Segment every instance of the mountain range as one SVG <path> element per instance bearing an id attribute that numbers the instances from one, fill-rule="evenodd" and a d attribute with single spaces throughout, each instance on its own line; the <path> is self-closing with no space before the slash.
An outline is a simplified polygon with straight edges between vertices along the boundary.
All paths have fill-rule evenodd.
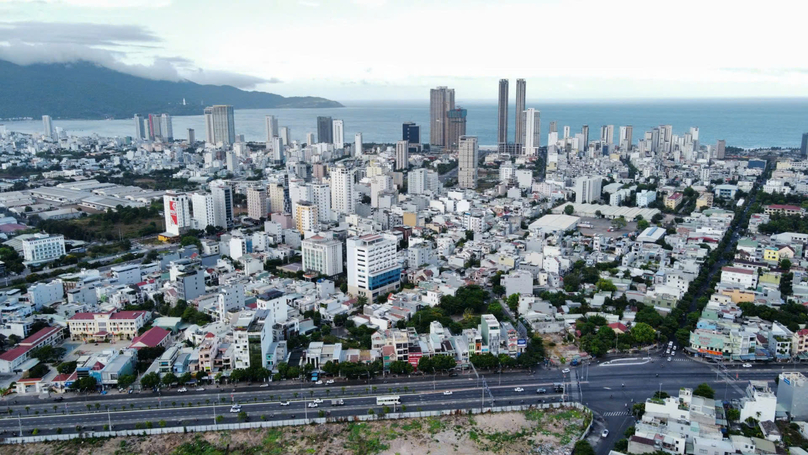
<path id="1" fill-rule="evenodd" d="M 202 115 L 204 107 L 216 104 L 229 104 L 238 109 L 287 108 L 326 108 L 343 107 L 340 103 L 319 97 L 285 97 L 275 94 L 256 91 L 246 91 L 230 86 L 202 85 L 185 80 L 181 81 L 152 80 L 119 72 L 88 62 L 80 62 L 65 64 L 35 64 L 23 66 L 0 60 L 0 118 L 40 117 L 47 114 L 56 119 L 85 119 L 128 118 L 135 114 L 166 113 L 173 115 Z"/>

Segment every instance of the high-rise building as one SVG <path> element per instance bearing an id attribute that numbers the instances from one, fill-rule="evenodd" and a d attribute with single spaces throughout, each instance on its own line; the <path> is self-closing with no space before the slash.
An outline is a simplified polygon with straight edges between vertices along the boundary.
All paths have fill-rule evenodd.
<path id="1" fill-rule="evenodd" d="M 319 235 L 315 235 L 307 239 L 302 242 L 302 266 L 305 271 L 315 271 L 323 275 L 332 276 L 343 273 L 343 249 L 342 242 L 338 240 L 324 238 Z"/>
<path id="2" fill-rule="evenodd" d="M 601 128 L 601 135 L 600 140 L 604 142 L 609 145 L 613 145 L 614 141 L 613 139 L 614 133 L 614 125 L 603 125 Z"/>
<path id="3" fill-rule="evenodd" d="M 265 117 L 266 135 L 266 144 L 271 147 L 272 143 L 272 138 L 279 136 L 278 122 L 277 118 L 273 115 L 268 115 Z"/>
<path id="4" fill-rule="evenodd" d="M 284 213 L 285 201 L 285 187 L 281 184 L 272 184 L 268 186 L 269 192 L 270 209 L 271 213 Z"/>
<path id="5" fill-rule="evenodd" d="M 146 132 L 144 127 L 143 118 L 138 114 L 134 114 L 135 132 L 135 140 L 146 140 Z"/>
<path id="6" fill-rule="evenodd" d="M 355 135 L 354 148 L 354 156 L 357 157 L 361 157 L 363 153 L 363 137 L 361 132 L 357 132 Z"/>
<path id="7" fill-rule="evenodd" d="M 333 143 L 336 149 L 342 149 L 344 146 L 344 125 L 343 120 L 338 119 L 334 119 L 332 125 L 332 135 Z"/>
<path id="8" fill-rule="evenodd" d="M 397 289 L 400 283 L 401 269 L 397 260 L 396 253 L 397 241 L 377 234 L 370 234 L 359 237 L 355 237 L 347 239 L 348 293 L 354 296 L 364 296 L 369 301 L 374 301 L 379 296 Z"/>
<path id="9" fill-rule="evenodd" d="M 299 201 L 296 205 L 296 218 L 295 216 L 297 230 L 302 234 L 306 232 L 312 232 L 317 230 L 319 221 L 318 212 L 318 208 L 311 201 Z"/>
<path id="10" fill-rule="evenodd" d="M 423 194 L 429 191 L 434 192 L 438 191 L 440 183 L 437 172 L 423 168 L 417 168 L 408 173 L 408 193 L 414 195 Z"/>
<path id="11" fill-rule="evenodd" d="M 164 141 L 169 142 L 173 141 L 173 128 L 172 119 L 169 114 L 163 113 L 160 118 L 161 126 L 161 136 Z"/>
<path id="12" fill-rule="evenodd" d="M 497 141 L 500 146 L 507 144 L 508 138 L 507 130 L 508 128 L 508 112 L 509 90 L 509 81 L 506 79 L 500 79 L 499 84 L 498 109 L 498 113 L 497 117 L 498 121 L 498 130 Z"/>
<path id="13" fill-rule="evenodd" d="M 208 193 L 195 193 L 191 195 L 191 200 L 193 212 L 193 220 L 194 228 L 197 229 L 204 230 L 208 225 L 215 226 L 215 216 L 213 196 Z"/>
<path id="14" fill-rule="evenodd" d="M 310 183 L 311 191 L 311 201 L 317 206 L 318 212 L 318 218 L 320 222 L 326 222 L 332 220 L 331 207 L 331 196 L 330 185 L 327 183 Z"/>
<path id="15" fill-rule="evenodd" d="M 581 176 L 576 181 L 576 203 L 597 203 L 601 197 L 601 192 L 602 178 L 598 176 Z"/>
<path id="16" fill-rule="evenodd" d="M 632 135 L 633 137 L 633 128 L 631 124 L 626 126 L 621 126 L 619 134 L 620 134 L 620 142 L 619 144 L 621 148 L 628 150 L 631 148 L 633 140 Z"/>
<path id="17" fill-rule="evenodd" d="M 177 193 L 173 191 L 168 191 L 164 196 L 164 208 L 166 232 L 175 236 L 179 236 L 184 231 L 191 227 L 191 220 L 188 197 L 185 193 Z"/>
<path id="18" fill-rule="evenodd" d="M 54 137 L 54 130 L 51 117 L 48 115 L 44 115 L 42 116 L 44 131 L 44 135 L 49 138 L 53 139 Z"/>
<path id="19" fill-rule="evenodd" d="M 517 79 L 516 84 L 516 97 L 515 101 L 516 105 L 515 130 L 515 136 L 514 143 L 517 144 L 517 150 L 519 150 L 520 146 L 526 143 L 525 113 L 526 95 L 526 83 L 524 79 Z"/>
<path id="20" fill-rule="evenodd" d="M 348 169 L 344 165 L 340 164 L 333 168 L 330 173 L 331 197 L 331 210 L 339 214 L 350 215 L 355 212 L 354 194 L 354 174 L 352 169 Z"/>
<path id="21" fill-rule="evenodd" d="M 570 126 L 564 126 L 563 129 L 563 138 L 566 139 L 570 137 Z"/>
<path id="22" fill-rule="evenodd" d="M 257 220 L 261 218 L 267 218 L 267 193 L 266 188 L 260 187 L 255 188 L 247 188 L 247 196 L 248 216 L 253 219 Z"/>
<path id="23" fill-rule="evenodd" d="M 191 145 L 195 144 L 196 141 L 195 136 L 195 130 L 192 128 L 188 128 L 187 131 L 188 143 Z"/>
<path id="24" fill-rule="evenodd" d="M 455 109 L 455 93 L 453 89 L 443 86 L 430 90 L 430 144 L 434 146 L 443 147 L 447 146 L 446 136 L 448 131 L 448 112 Z"/>
<path id="25" fill-rule="evenodd" d="M 206 107 L 204 112 L 206 125 L 206 137 L 208 141 L 213 144 L 219 144 L 230 145 L 236 142 L 236 138 L 234 120 L 234 110 L 232 105 L 215 105 L 210 107 Z"/>
<path id="26" fill-rule="evenodd" d="M 232 173 L 236 175 L 240 174 L 240 168 L 238 156 L 232 151 L 227 151 L 225 154 L 225 162 L 227 170 Z"/>
<path id="27" fill-rule="evenodd" d="M 462 136 L 459 141 L 458 154 L 458 183 L 460 188 L 476 188 L 478 173 L 478 140 L 476 136 Z"/>
<path id="28" fill-rule="evenodd" d="M 160 117 L 155 114 L 148 114 L 148 134 L 150 140 L 156 140 L 162 137 L 161 126 L 161 121 Z"/>
<path id="29" fill-rule="evenodd" d="M 214 204 L 214 210 L 215 222 L 214 226 L 226 228 L 232 227 L 234 223 L 233 196 L 232 186 L 222 181 L 213 181 L 210 186 Z"/>
<path id="30" fill-rule="evenodd" d="M 527 156 L 538 156 L 540 145 L 540 111 L 530 108 L 523 112 L 522 116 L 524 119 L 524 143 L 522 149 L 522 153 Z"/>
<path id="31" fill-rule="evenodd" d="M 551 121 L 549 125 L 549 133 L 556 133 L 558 132 L 557 125 L 557 121 Z"/>
<path id="32" fill-rule="evenodd" d="M 725 140 L 718 140 L 716 147 L 715 159 L 722 160 L 725 158 Z"/>
<path id="33" fill-rule="evenodd" d="M 402 140 L 406 141 L 410 144 L 416 145 L 420 144 L 420 127 L 413 122 L 405 122 L 402 126 Z"/>
<path id="34" fill-rule="evenodd" d="M 581 132 L 583 139 L 583 144 L 579 145 L 583 151 L 587 151 L 588 150 L 589 142 L 589 126 L 587 125 L 583 125 L 582 128 Z"/>
<path id="35" fill-rule="evenodd" d="M 405 140 L 397 141 L 396 146 L 396 163 L 395 170 L 404 170 L 408 169 L 409 165 L 409 143 Z"/>
<path id="36" fill-rule="evenodd" d="M 801 152 L 801 156 L 804 158 L 808 157 L 808 133 L 803 133 L 802 138 L 800 152 Z"/>
<path id="37" fill-rule="evenodd" d="M 283 146 L 289 146 L 291 143 L 291 132 L 289 127 L 280 127 L 279 134 L 279 136 L 283 142 Z"/>
<path id="38" fill-rule="evenodd" d="M 467 110 L 460 107 L 447 112 L 447 132 L 445 136 L 445 142 L 444 146 L 449 149 L 454 150 L 458 148 L 460 137 L 465 136 L 466 132 L 466 124 Z"/>
<path id="39" fill-rule="evenodd" d="M 333 121 L 331 117 L 319 116 L 317 118 L 317 137 L 318 143 L 333 143 Z"/>
<path id="40" fill-rule="evenodd" d="M 315 135 L 313 132 L 309 132 L 307 133 L 306 134 L 306 144 L 309 146 L 315 144 Z"/>

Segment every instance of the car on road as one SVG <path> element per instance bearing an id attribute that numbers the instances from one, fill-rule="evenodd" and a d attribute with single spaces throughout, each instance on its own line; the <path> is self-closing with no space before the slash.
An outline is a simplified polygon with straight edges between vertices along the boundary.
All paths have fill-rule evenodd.
<path id="1" fill-rule="evenodd" d="M 241 412 L 241 406 L 239 405 L 233 405 L 232 407 L 231 405 L 230 412 L 233 413 L 237 413 Z"/>
<path id="2" fill-rule="evenodd" d="M 179 393 L 183 393 L 187 392 L 187 388 L 183 387 L 181 388 L 179 388 L 178 391 Z"/>
<path id="3" fill-rule="evenodd" d="M 284 402 L 283 402 L 278 403 L 282 406 L 289 406 L 290 404 L 289 400 Z"/>
<path id="4" fill-rule="evenodd" d="M 540 394 L 546 394 L 547 392 L 548 391 L 544 388 L 539 388 L 538 390 L 537 388 L 537 393 Z"/>
<path id="5" fill-rule="evenodd" d="M 741 366 L 744 368 L 752 368 L 752 365 L 748 363 L 745 363 Z"/>
<path id="6" fill-rule="evenodd" d="M 313 403 L 309 403 L 308 406 L 310 408 L 317 408 L 319 405 L 317 403 L 311 402 Z"/>
<path id="7" fill-rule="evenodd" d="M 562 370 L 563 375 L 564 374 L 566 374 L 570 373 L 570 369 L 568 368 L 566 368 Z"/>
<path id="8" fill-rule="evenodd" d="M 334 384 L 335 381 L 332 379 L 330 379 L 326 381 L 326 385 Z"/>
<path id="9" fill-rule="evenodd" d="M 323 381 L 322 380 L 318 380 L 317 382 L 316 380 L 316 385 L 323 385 Z"/>
<path id="10" fill-rule="evenodd" d="M 525 389 L 521 387 L 517 387 L 513 390 L 516 392 L 523 392 L 524 390 Z"/>
<path id="11" fill-rule="evenodd" d="M 319 399 L 314 399 L 313 402 L 319 404 L 323 403 L 323 400 L 318 398 Z"/>
<path id="12" fill-rule="evenodd" d="M 201 387 L 199 387 L 195 389 L 195 391 L 200 392 L 205 391 L 205 388 Z"/>
<path id="13" fill-rule="evenodd" d="M 54 401 L 56 402 L 60 402 L 64 400 L 64 397 L 60 397 L 62 396 L 55 398 Z"/>
<path id="14" fill-rule="evenodd" d="M 260 386 L 262 388 L 264 388 L 269 387 L 269 383 L 265 383 Z"/>
<path id="15" fill-rule="evenodd" d="M 667 361 L 670 362 L 672 361 L 672 357 L 668 356 L 670 357 L 667 357 Z"/>
<path id="16" fill-rule="evenodd" d="M 609 433 L 609 431 L 608 429 L 604 429 L 602 433 L 601 432 L 601 437 L 604 438 L 608 437 Z"/>
<path id="17" fill-rule="evenodd" d="M 449 396 L 452 395 L 453 392 L 451 391 L 445 391 L 444 390 L 443 395 Z"/>

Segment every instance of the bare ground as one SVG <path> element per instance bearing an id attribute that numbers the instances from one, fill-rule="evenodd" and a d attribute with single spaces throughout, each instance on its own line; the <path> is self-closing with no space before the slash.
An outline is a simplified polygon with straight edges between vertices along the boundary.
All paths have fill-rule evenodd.
<path id="1" fill-rule="evenodd" d="M 98 440 L 78 440 L 15 446 L 0 446 L 0 453 L 19 455 L 109 455 L 154 454 L 188 455 L 261 454 L 279 455 L 284 454 L 353 455 L 390 454 L 479 454 L 500 453 L 504 454 L 541 453 L 547 455 L 566 455 L 571 453 L 573 444 L 586 427 L 589 418 L 582 411 L 571 409 L 542 411 L 536 410 L 522 413 L 504 413 L 469 416 L 454 416 L 399 420 L 388 420 L 364 423 L 345 423 L 250 430 L 117 438 Z"/>

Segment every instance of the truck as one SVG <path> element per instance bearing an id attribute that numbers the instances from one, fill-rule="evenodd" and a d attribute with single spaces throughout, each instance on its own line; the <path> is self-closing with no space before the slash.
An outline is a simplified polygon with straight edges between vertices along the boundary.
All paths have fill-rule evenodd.
<path id="1" fill-rule="evenodd" d="M 334 406 L 343 406 L 344 404 L 344 400 L 340 399 L 336 399 L 331 401 L 331 405 Z"/>

